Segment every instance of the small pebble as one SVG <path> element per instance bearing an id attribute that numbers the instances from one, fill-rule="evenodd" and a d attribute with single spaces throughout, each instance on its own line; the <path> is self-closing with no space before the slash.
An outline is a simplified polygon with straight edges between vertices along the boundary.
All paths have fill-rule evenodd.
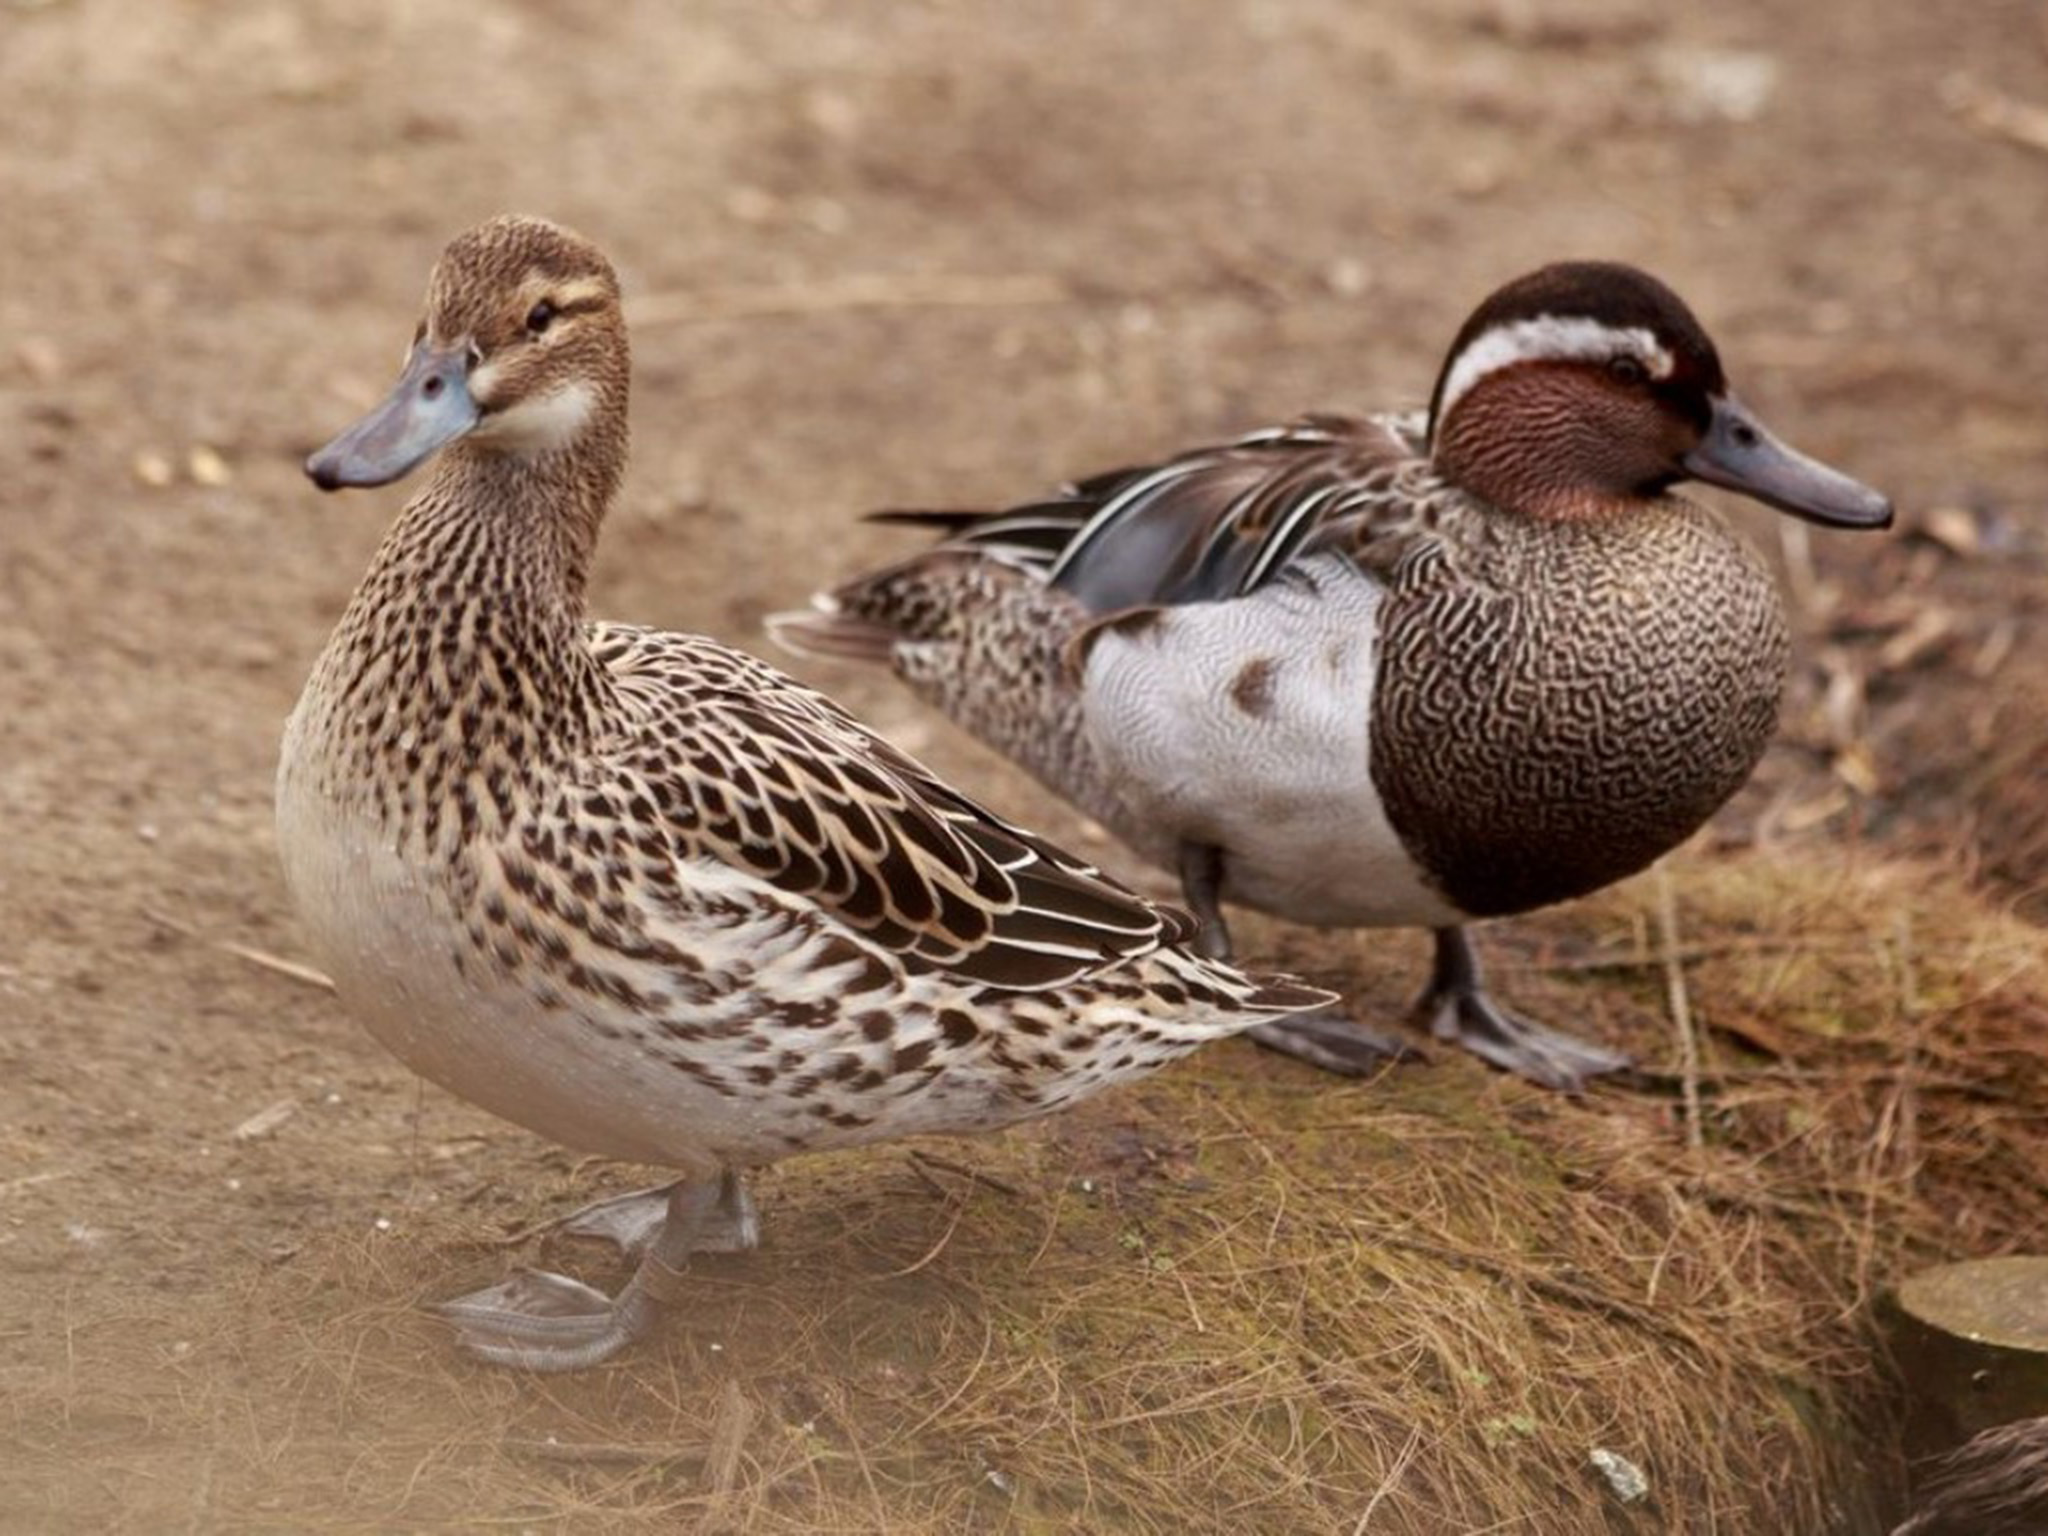
<path id="1" fill-rule="evenodd" d="M 1624 1504 L 1636 1503 L 1648 1497 L 1649 1483 L 1647 1476 L 1635 1463 L 1606 1448 L 1595 1448 L 1589 1452 L 1589 1462 L 1601 1474 L 1616 1497 Z"/>
<path id="2" fill-rule="evenodd" d="M 764 224 L 777 215 L 780 205 L 772 195 L 757 187 L 743 185 L 730 189 L 725 198 L 726 213 L 737 222 L 752 225 Z"/>
<path id="3" fill-rule="evenodd" d="M 1749 123 L 1761 116 L 1774 97 L 1781 72 L 1778 58 L 1766 52 L 1728 48 L 1692 47 L 1667 49 L 1656 57 L 1656 70 L 1672 111 L 1682 121 L 1694 123 L 1717 121 Z"/>
<path id="4" fill-rule="evenodd" d="M 851 98 L 839 92 L 820 90 L 810 93 L 804 103 L 804 113 L 813 126 L 829 137 L 844 140 L 855 136 L 859 123 L 859 109 Z"/>
<path id="5" fill-rule="evenodd" d="M 1461 162 L 1452 170 L 1451 187 L 1460 196 L 1470 198 L 1483 198 L 1491 195 L 1502 186 L 1504 178 L 1502 168 L 1490 160 L 1473 158 Z"/>
<path id="6" fill-rule="evenodd" d="M 17 358 L 33 382 L 44 385 L 55 383 L 62 371 L 62 358 L 55 344 L 48 337 L 32 336 L 23 340 L 17 347 Z"/>
<path id="7" fill-rule="evenodd" d="M 803 219 L 816 232 L 827 235 L 836 235 L 846 230 L 851 222 L 851 212 L 844 203 L 830 198 L 818 197 L 809 200 L 804 206 Z"/>
<path id="8" fill-rule="evenodd" d="M 1331 293 L 1340 298 L 1357 298 L 1367 292 L 1372 282 L 1371 272 L 1365 263 L 1354 257 L 1346 256 L 1333 261 L 1325 271 L 1324 280 Z"/>
<path id="9" fill-rule="evenodd" d="M 232 479 L 232 471 L 227 462 L 217 450 L 203 444 L 194 446 L 188 453 L 187 468 L 192 480 L 202 487 L 217 488 L 229 484 Z"/>
<path id="10" fill-rule="evenodd" d="M 159 489 L 168 487 L 173 483 L 175 472 L 169 459 L 160 453 L 144 452 L 136 455 L 131 464 L 131 469 L 135 479 L 140 483 L 151 488 Z"/>

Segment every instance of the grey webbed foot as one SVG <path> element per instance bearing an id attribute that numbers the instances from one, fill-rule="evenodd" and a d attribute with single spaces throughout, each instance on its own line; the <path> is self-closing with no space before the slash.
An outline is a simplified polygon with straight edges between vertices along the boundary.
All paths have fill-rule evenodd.
<path id="1" fill-rule="evenodd" d="M 1257 1025 L 1245 1032 L 1248 1038 L 1262 1046 L 1289 1055 L 1317 1068 L 1343 1076 L 1360 1077 L 1375 1073 L 1390 1063 L 1420 1057 L 1420 1053 L 1398 1035 L 1361 1022 L 1333 1008 L 1295 1015 Z"/>
<path id="2" fill-rule="evenodd" d="M 1461 928 L 1436 929 L 1437 949 L 1430 982 L 1417 1008 L 1428 1015 L 1433 1037 L 1459 1045 L 1493 1065 L 1543 1085 L 1576 1093 L 1593 1077 L 1626 1069 L 1631 1063 L 1626 1056 L 1521 1018 L 1497 1004 L 1486 990 L 1468 937 Z"/>
<path id="3" fill-rule="evenodd" d="M 580 1370 L 601 1363 L 653 1330 L 661 1304 L 641 1289 L 639 1272 L 615 1300 L 590 1286 L 561 1275 L 524 1268 L 501 1283 L 431 1308 L 456 1327 L 458 1344 L 476 1359 L 499 1366 L 548 1372 Z"/>
<path id="4" fill-rule="evenodd" d="M 496 1285 L 432 1308 L 456 1326 L 458 1343 L 473 1356 L 490 1364 L 540 1371 L 573 1371 L 599 1364 L 653 1331 L 664 1308 L 680 1296 L 687 1261 L 692 1253 L 752 1246 L 757 1226 L 754 1209 L 736 1175 L 728 1172 L 716 1184 L 681 1182 L 662 1192 L 664 1212 L 653 1231 L 644 1217 L 649 1191 L 599 1203 L 569 1218 L 568 1229 L 642 1249 L 639 1267 L 616 1299 L 568 1277 L 527 1269 Z"/>

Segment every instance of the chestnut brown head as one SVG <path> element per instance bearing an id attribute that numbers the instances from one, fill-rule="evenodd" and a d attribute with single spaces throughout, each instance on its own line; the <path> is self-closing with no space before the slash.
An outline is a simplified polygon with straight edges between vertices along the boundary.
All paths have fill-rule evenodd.
<path id="1" fill-rule="evenodd" d="M 1724 486 L 1811 521 L 1849 528 L 1880 528 L 1891 522 L 1891 505 L 1879 493 L 1782 443 L 1731 393 L 1715 345 L 1682 300 L 1660 281 L 1628 265 L 1606 262 L 1566 262 L 1544 267 L 1495 291 L 1466 321 L 1449 351 L 1430 404 L 1431 455 L 1446 478 L 1501 509 L 1560 519 L 1606 514 L 1660 494 L 1686 478 Z"/>

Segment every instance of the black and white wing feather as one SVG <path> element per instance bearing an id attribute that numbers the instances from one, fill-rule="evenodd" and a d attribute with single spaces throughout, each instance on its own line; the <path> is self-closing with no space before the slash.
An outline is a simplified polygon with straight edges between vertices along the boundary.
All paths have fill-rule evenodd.
<path id="1" fill-rule="evenodd" d="M 1069 592 L 1095 614 L 1245 595 L 1281 574 L 1299 554 L 1338 543 L 1361 552 L 1382 533 L 1385 522 L 1427 499 L 1430 483 L 1419 418 L 1313 416 L 1224 445 L 1194 450 L 1160 464 L 1118 470 L 1073 483 L 1055 498 L 996 513 L 883 513 L 881 519 L 942 528 L 954 545 L 1038 568 L 1051 586 Z"/>

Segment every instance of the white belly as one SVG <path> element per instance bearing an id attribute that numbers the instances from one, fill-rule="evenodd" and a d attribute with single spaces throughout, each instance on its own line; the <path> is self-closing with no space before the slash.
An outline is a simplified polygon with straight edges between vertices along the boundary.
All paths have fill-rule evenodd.
<path id="1" fill-rule="evenodd" d="M 1294 921 L 1331 926 L 1437 926 L 1463 921 L 1463 915 L 1427 882 L 1389 823 L 1371 778 L 1369 732 L 1374 688 L 1377 587 L 1334 556 L 1307 565 L 1320 590 L 1285 581 L 1238 600 L 1170 607 L 1149 628 L 1104 633 L 1089 652 L 1083 683 L 1086 728 L 1104 774 L 1101 812 L 1132 846 L 1171 869 L 1180 841 L 1207 843 L 1224 851 L 1223 895 Z"/>
<path id="2" fill-rule="evenodd" d="M 368 830 L 337 818 L 315 831 L 290 797 L 280 797 L 280 842 L 287 877 L 307 936 L 345 1006 L 380 1043 L 415 1072 L 481 1108 L 574 1149 L 708 1174 L 724 1161 L 712 1147 L 745 1139 L 744 1128 L 719 1123 L 738 1110 L 671 1070 L 635 1037 L 610 1038 L 569 1007 L 542 1008 L 525 980 L 472 958 L 460 968 L 455 957 L 466 941 L 449 899 Z"/>

